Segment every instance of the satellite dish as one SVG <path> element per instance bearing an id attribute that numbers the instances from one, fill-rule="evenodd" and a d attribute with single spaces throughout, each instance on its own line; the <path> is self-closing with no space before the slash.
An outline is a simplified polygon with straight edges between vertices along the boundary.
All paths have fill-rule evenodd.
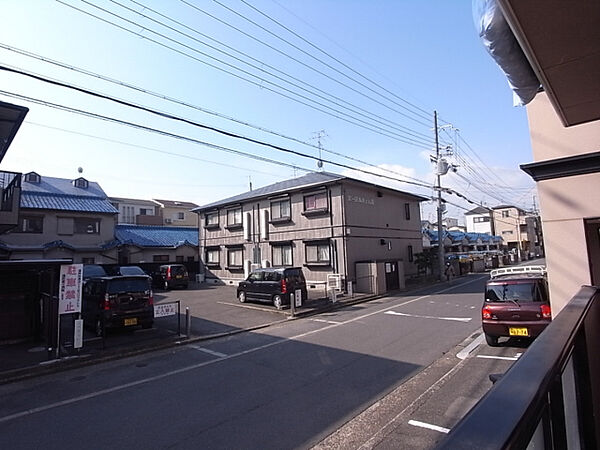
<path id="1" fill-rule="evenodd" d="M 83 172 L 83 168 L 82 167 L 78 167 L 77 171 L 81 174 Z"/>

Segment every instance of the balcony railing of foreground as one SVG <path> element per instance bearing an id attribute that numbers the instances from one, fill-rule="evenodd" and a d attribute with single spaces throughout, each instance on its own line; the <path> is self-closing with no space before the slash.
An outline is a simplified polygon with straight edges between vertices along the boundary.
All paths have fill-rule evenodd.
<path id="1" fill-rule="evenodd" d="M 8 211 L 12 210 L 14 194 L 16 189 L 21 187 L 21 173 L 8 172 L 4 171 L 0 171 L 0 192 L 2 193 L 0 201 L 0 211 Z"/>
<path id="2" fill-rule="evenodd" d="M 589 449 L 600 449 L 600 359 L 597 352 L 600 347 L 600 287 L 584 286 L 526 351 L 488 392 L 435 448 L 440 449 Z"/>

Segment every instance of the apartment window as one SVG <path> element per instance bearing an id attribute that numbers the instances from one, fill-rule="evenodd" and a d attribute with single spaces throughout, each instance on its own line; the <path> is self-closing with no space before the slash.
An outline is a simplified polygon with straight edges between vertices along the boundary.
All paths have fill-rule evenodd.
<path id="1" fill-rule="evenodd" d="M 406 220 L 410 220 L 411 215 L 410 214 L 410 203 L 406 203 L 404 204 L 405 214 L 405 218 Z"/>
<path id="2" fill-rule="evenodd" d="M 513 235 L 513 231 L 511 230 L 504 230 L 506 231 L 502 231 L 502 235 Z"/>
<path id="3" fill-rule="evenodd" d="M 205 257 L 206 265 L 211 266 L 219 266 L 220 264 L 220 251 L 218 247 L 216 248 L 207 248 L 205 252 Z"/>
<path id="4" fill-rule="evenodd" d="M 242 209 L 240 206 L 239 208 L 231 209 L 227 210 L 227 226 L 229 227 L 233 227 L 242 226 Z"/>
<path id="5" fill-rule="evenodd" d="M 15 232 L 26 233 L 43 233 L 43 216 L 21 216 L 19 220 L 19 224 Z"/>
<path id="6" fill-rule="evenodd" d="M 153 255 L 153 262 L 168 262 L 169 260 L 169 255 Z"/>
<path id="7" fill-rule="evenodd" d="M 185 218 L 185 213 L 183 212 L 178 212 L 177 215 L 177 219 L 180 220 L 184 220 Z"/>
<path id="8" fill-rule="evenodd" d="M 304 212 L 318 211 L 322 211 L 327 210 L 328 206 L 327 198 L 327 194 L 325 191 L 321 192 L 304 196 Z"/>
<path id="9" fill-rule="evenodd" d="M 271 221 L 280 221 L 289 220 L 291 217 L 291 211 L 290 198 L 285 198 L 287 199 L 277 200 L 271 201 L 270 209 L 271 217 Z"/>
<path id="10" fill-rule="evenodd" d="M 317 243 L 307 243 L 305 246 L 306 256 L 306 260 L 307 264 L 330 264 L 330 247 L 329 242 L 319 242 Z"/>
<path id="11" fill-rule="evenodd" d="M 506 218 L 510 217 L 510 211 L 502 211 L 502 218 Z"/>
<path id="12" fill-rule="evenodd" d="M 412 245 L 408 245 L 407 247 L 408 255 L 408 260 L 409 262 L 413 262 L 414 260 L 413 250 L 413 246 Z"/>
<path id="13" fill-rule="evenodd" d="M 142 215 L 154 215 L 154 210 L 151 208 L 140 208 L 140 210 L 139 214 Z"/>
<path id="14" fill-rule="evenodd" d="M 232 248 L 227 250 L 227 260 L 228 268 L 243 268 L 243 248 Z"/>
<path id="15" fill-rule="evenodd" d="M 481 223 L 490 222 L 490 217 L 474 217 L 473 220 L 474 223 Z"/>
<path id="16" fill-rule="evenodd" d="M 273 266 L 293 266 L 292 249 L 292 244 L 284 244 L 282 245 L 274 245 L 272 248 L 272 262 Z"/>
<path id="17" fill-rule="evenodd" d="M 74 218 L 74 234 L 100 234 L 100 220 L 92 218 Z"/>
<path id="18" fill-rule="evenodd" d="M 205 228 L 218 228 L 219 226 L 219 215 L 218 211 L 213 211 L 215 212 L 206 213 L 205 216 Z"/>

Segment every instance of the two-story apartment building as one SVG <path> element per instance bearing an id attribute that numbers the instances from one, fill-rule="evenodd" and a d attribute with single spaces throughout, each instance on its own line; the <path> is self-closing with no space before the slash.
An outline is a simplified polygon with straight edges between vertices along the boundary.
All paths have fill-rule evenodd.
<path id="1" fill-rule="evenodd" d="M 201 263 L 200 270 L 208 281 L 240 282 L 254 266 L 302 266 L 307 280 L 314 283 L 324 282 L 329 274 L 339 274 L 346 280 L 356 280 L 356 263 L 366 261 L 401 261 L 406 275 L 417 273 L 413 255 L 422 251 L 422 242 L 420 226 L 420 202 L 427 199 L 420 196 L 372 184 L 336 174 L 319 172 L 277 183 L 203 206 L 195 210 L 201 219 L 199 243 Z"/>
<path id="2" fill-rule="evenodd" d="M 489 208 L 477 207 L 464 213 L 465 219 L 465 223 L 467 232 L 472 233 L 486 233 L 491 235 L 495 235 L 495 231 L 492 212 Z"/>
<path id="3" fill-rule="evenodd" d="M 0 259 L 19 260 L 35 259 L 70 258 L 76 263 L 115 263 L 117 254 L 114 238 L 114 217 L 117 213 L 100 186 L 81 177 L 74 180 L 41 176 L 34 171 L 21 176 L 20 206 L 17 226 L 0 237 Z"/>
<path id="4" fill-rule="evenodd" d="M 515 254 L 519 255 L 519 259 L 526 259 L 532 256 L 539 256 L 543 255 L 543 243 L 540 218 L 536 215 L 530 214 L 520 208 L 510 205 L 501 205 L 493 208 L 493 226 L 497 235 L 501 236 L 508 247 L 509 251 L 513 251 Z"/>

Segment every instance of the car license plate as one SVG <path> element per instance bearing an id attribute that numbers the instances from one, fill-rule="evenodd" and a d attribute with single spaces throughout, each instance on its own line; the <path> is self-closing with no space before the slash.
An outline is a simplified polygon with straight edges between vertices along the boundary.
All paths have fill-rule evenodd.
<path id="1" fill-rule="evenodd" d="M 509 327 L 509 335 L 512 336 L 523 336 L 528 337 L 529 335 L 528 329 L 526 328 L 521 328 Z"/>
<path id="2" fill-rule="evenodd" d="M 124 319 L 124 326 L 130 326 L 137 325 L 137 318 L 131 318 L 127 319 Z"/>
<path id="3" fill-rule="evenodd" d="M 176 278 L 178 279 L 180 279 L 184 276 L 181 275 L 177 275 Z"/>

